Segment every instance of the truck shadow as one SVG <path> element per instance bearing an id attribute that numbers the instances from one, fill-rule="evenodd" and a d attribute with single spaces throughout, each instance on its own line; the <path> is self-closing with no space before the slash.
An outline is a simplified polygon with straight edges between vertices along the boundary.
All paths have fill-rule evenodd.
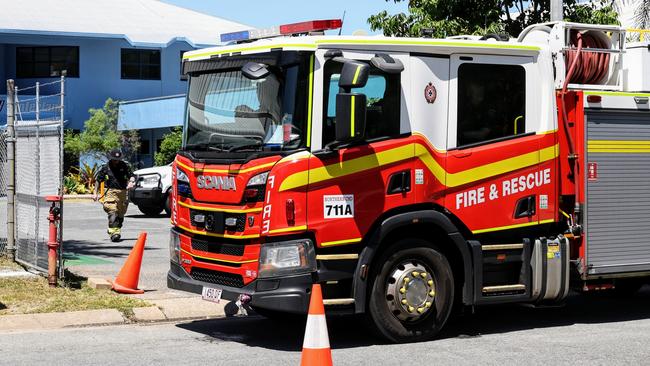
<path id="1" fill-rule="evenodd" d="M 437 339 L 464 338 L 473 338 L 491 334 L 531 330 L 552 327 L 560 327 L 578 324 L 599 324 L 650 319 L 650 286 L 646 286 L 642 291 L 631 297 L 622 297 L 604 293 L 582 295 L 573 293 L 567 300 L 565 306 L 557 307 L 535 308 L 517 305 L 490 306 L 477 308 L 474 314 L 463 314 L 450 320 Z M 301 319 L 293 322 L 270 320 L 257 315 L 243 317 L 195 321 L 187 323 L 177 324 L 177 327 L 204 335 L 203 340 L 209 342 L 237 342 L 248 346 L 287 351 L 301 351 L 304 333 L 305 320 Z M 352 316 L 327 316 L 330 344 L 333 349 L 342 349 L 387 344 L 384 340 L 373 336 L 362 317 Z"/>
<path id="2" fill-rule="evenodd" d="M 124 238 L 120 243 L 84 241 L 76 240 L 64 240 L 63 249 L 65 259 L 75 259 L 76 256 L 80 255 L 107 258 L 124 258 L 128 256 L 135 242 L 136 238 Z M 145 246 L 144 251 L 157 251 L 163 249 L 160 248 Z"/>

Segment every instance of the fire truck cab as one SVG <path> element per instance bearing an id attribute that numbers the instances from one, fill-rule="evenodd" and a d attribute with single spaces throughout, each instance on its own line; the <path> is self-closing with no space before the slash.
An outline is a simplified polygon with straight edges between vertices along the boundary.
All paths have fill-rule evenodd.
<path id="1" fill-rule="evenodd" d="M 263 316 L 306 312 L 312 284 L 321 283 L 327 310 L 368 315 L 377 332 L 395 343 L 434 338 L 456 307 L 501 303 L 561 303 L 572 285 L 581 290 L 641 286 L 650 272 L 649 220 L 650 216 L 650 113 L 647 89 L 626 90 L 625 41 L 625 31 L 618 27 L 552 23 L 530 27 L 516 41 L 295 35 L 339 27 L 337 20 L 291 24 L 267 32 L 249 31 L 224 36 L 231 45 L 185 53 L 183 68 L 189 79 L 183 146 L 173 165 L 169 287 L 248 304 Z"/>

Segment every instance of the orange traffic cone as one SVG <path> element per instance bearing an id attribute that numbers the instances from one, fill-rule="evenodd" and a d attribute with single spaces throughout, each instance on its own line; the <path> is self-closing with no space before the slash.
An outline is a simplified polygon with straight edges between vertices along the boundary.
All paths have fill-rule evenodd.
<path id="1" fill-rule="evenodd" d="M 301 366 L 332 366 L 332 360 L 324 308 L 321 288 L 320 284 L 313 284 L 306 327 L 301 360 Z"/>
<path id="2" fill-rule="evenodd" d="M 142 231 L 139 236 L 137 241 L 117 277 L 112 283 L 112 289 L 118 293 L 133 294 L 140 294 L 145 291 L 137 289 L 139 280 L 139 276 L 147 233 Z"/>

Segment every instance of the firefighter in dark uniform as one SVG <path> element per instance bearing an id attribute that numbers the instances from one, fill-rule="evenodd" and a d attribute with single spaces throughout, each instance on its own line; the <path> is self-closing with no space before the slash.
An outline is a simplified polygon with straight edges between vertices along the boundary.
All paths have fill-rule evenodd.
<path id="1" fill-rule="evenodd" d="M 97 174 L 95 189 L 94 199 L 97 200 L 100 183 L 104 181 L 106 190 L 103 197 L 103 207 L 108 216 L 108 231 L 111 241 L 116 242 L 120 240 L 121 236 L 121 229 L 128 206 L 128 197 L 127 190 L 132 188 L 134 184 L 134 179 L 132 176 L 132 170 L 128 163 L 122 160 L 123 155 L 120 150 L 112 150 L 108 155 L 109 161 L 101 167 Z"/>

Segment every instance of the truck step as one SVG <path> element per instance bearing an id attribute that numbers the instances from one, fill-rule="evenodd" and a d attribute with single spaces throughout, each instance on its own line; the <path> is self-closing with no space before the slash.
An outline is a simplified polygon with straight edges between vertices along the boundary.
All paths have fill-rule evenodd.
<path id="1" fill-rule="evenodd" d="M 347 305 L 354 304 L 355 302 L 354 298 L 339 298 L 335 299 L 324 299 L 322 303 L 326 306 L 337 305 Z"/>
<path id="2" fill-rule="evenodd" d="M 525 291 L 527 287 L 523 284 L 514 284 L 512 285 L 506 285 L 490 286 L 486 286 L 482 288 L 482 292 L 485 293 L 509 292 L 511 292 Z"/>
<path id="3" fill-rule="evenodd" d="M 514 244 L 494 244 L 482 245 L 481 247 L 483 252 L 488 251 L 510 250 L 514 250 L 523 249 L 523 243 L 518 243 Z"/>

